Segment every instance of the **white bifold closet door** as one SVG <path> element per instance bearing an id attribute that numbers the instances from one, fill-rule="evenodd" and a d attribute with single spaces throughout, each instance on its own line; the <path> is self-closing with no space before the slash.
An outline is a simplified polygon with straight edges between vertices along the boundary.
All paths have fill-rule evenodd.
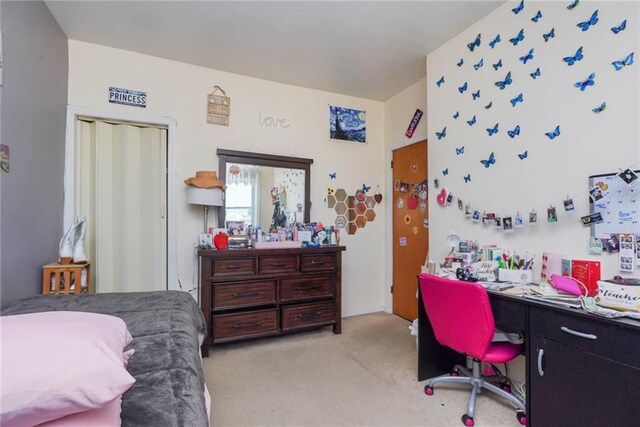
<path id="1" fill-rule="evenodd" d="M 75 192 L 76 212 L 87 217 L 88 223 L 85 248 L 92 263 L 92 283 L 97 293 L 146 291 L 167 289 L 167 137 L 167 129 L 126 124 L 115 124 L 85 119 L 76 121 L 76 178 Z"/>

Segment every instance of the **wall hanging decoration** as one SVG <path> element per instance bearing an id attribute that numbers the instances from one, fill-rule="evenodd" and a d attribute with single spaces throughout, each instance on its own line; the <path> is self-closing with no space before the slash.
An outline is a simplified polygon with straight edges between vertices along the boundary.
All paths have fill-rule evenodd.
<path id="1" fill-rule="evenodd" d="M 329 105 L 329 130 L 331 140 L 361 143 L 366 143 L 366 111 L 353 109 L 342 107 Z"/>
<path id="2" fill-rule="evenodd" d="M 210 124 L 225 126 L 229 126 L 230 112 L 230 97 L 226 96 L 226 92 L 220 87 L 216 85 L 211 93 L 208 94 L 207 99 L 207 123 Z"/>
<path id="3" fill-rule="evenodd" d="M 0 169 L 2 172 L 9 173 L 10 169 L 10 165 L 9 146 L 4 144 L 3 144 L 1 145 L 0 146 Z"/>
<path id="4" fill-rule="evenodd" d="M 368 222 L 374 222 L 376 215 L 374 210 L 376 203 L 374 197 L 366 195 L 365 191 L 361 189 L 356 190 L 353 195 L 348 196 L 346 191 L 341 188 L 327 195 L 327 207 L 334 209 L 337 215 L 334 223 L 336 227 L 346 229 L 347 233 L 351 235 L 356 233 L 358 229 L 364 228 Z"/>
<path id="5" fill-rule="evenodd" d="M 142 108 L 146 108 L 147 98 L 146 92 L 133 90 L 114 87 L 108 87 L 108 102 L 118 104 L 138 107 Z"/>
<path id="6" fill-rule="evenodd" d="M 416 109 L 416 110 L 412 119 L 409 125 L 405 134 L 406 138 L 411 138 L 413 135 L 423 115 L 423 113 L 420 109 Z M 441 81 L 444 82 L 444 76 Z"/>

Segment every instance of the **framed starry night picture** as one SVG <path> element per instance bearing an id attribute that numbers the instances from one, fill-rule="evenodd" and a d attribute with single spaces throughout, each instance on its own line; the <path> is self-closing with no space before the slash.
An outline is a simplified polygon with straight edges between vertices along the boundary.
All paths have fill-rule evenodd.
<path id="1" fill-rule="evenodd" d="M 330 139 L 336 141 L 347 142 L 366 143 L 366 111 L 347 108 L 329 105 L 329 123 Z"/>

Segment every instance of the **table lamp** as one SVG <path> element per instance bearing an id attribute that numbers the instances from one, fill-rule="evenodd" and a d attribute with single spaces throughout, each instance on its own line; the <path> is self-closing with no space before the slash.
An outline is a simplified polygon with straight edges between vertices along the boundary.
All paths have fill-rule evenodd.
<path id="1" fill-rule="evenodd" d="M 204 210 L 204 234 L 207 234 L 208 230 L 208 212 L 209 206 L 223 206 L 223 190 L 220 188 L 199 188 L 191 186 L 187 188 L 187 203 L 191 204 L 202 205 Z"/>

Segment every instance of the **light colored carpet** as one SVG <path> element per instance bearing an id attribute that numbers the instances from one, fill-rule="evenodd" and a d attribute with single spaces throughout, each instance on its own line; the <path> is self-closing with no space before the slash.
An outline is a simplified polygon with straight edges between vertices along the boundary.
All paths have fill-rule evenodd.
<path id="1" fill-rule="evenodd" d="M 212 426 L 461 426 L 460 416 L 465 412 L 471 386 L 451 385 L 437 386 L 435 396 L 426 396 L 423 391 L 426 381 L 417 382 L 417 354 L 415 337 L 410 335 L 407 321 L 388 313 L 376 313 L 343 319 L 343 334 L 334 336 L 329 327 L 309 332 L 230 344 L 214 347 L 203 363 L 206 381 L 212 397 Z M 519 426 L 513 409 L 509 403 L 485 391 L 477 400 L 475 426 Z"/>

